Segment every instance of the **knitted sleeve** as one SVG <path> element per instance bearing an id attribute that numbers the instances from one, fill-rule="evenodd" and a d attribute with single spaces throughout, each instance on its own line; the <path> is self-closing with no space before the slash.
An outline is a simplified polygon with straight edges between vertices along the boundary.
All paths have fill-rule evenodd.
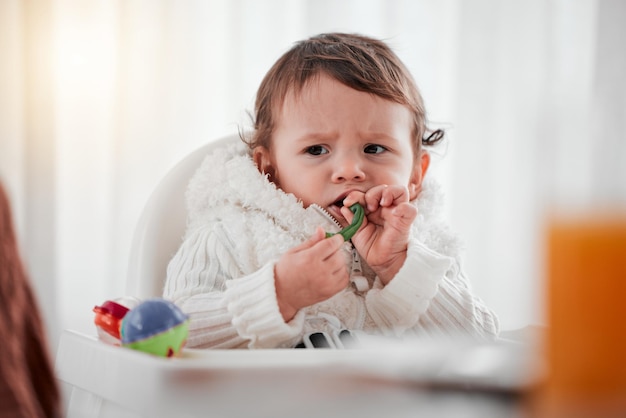
<path id="1" fill-rule="evenodd" d="M 245 255 L 237 254 L 229 244 L 230 240 L 219 224 L 212 227 L 204 226 L 190 232 L 168 266 L 166 283 L 163 296 L 177 304 L 191 318 L 187 346 L 197 348 L 270 348 L 293 345 L 298 338 L 303 326 L 303 314 L 298 314 L 290 323 L 285 323 L 279 311 L 274 284 L 273 263 L 269 263 L 252 274 L 244 275 L 238 260 L 244 259 Z"/>
<path id="2" fill-rule="evenodd" d="M 488 339 L 497 336 L 499 329 L 499 323 L 496 315 L 484 305 L 482 301 L 471 293 L 467 279 L 460 271 L 458 264 L 453 258 L 438 254 L 413 239 L 408 246 L 406 262 L 393 280 L 384 286 L 377 280 L 373 289 L 368 292 L 366 302 L 368 313 L 380 329 L 389 331 L 396 335 L 402 335 L 408 331 L 432 334 L 468 334 Z"/>

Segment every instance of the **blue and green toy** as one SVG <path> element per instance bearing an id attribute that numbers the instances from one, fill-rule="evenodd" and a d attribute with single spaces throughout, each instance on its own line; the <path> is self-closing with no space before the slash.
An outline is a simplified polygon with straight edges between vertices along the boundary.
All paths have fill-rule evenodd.
<path id="1" fill-rule="evenodd" d="M 188 336 L 189 317 L 185 314 L 172 302 L 159 298 L 152 298 L 144 301 L 127 313 L 124 317 L 121 327 L 121 338 L 122 346 L 158 356 L 167 357 L 177 356 L 185 344 Z"/>

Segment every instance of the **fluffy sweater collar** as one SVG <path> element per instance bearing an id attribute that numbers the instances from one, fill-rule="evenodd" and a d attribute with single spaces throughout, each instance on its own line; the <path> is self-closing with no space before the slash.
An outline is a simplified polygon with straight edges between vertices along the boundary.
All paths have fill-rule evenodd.
<path id="1" fill-rule="evenodd" d="M 304 208 L 302 204 L 294 195 L 283 192 L 259 172 L 251 158 L 245 144 L 235 143 L 217 149 L 207 156 L 190 181 L 186 193 L 189 227 L 213 220 L 226 212 L 234 209 L 261 212 L 287 231 L 299 231 L 307 236 L 311 235 L 318 224 L 325 222 L 327 227 L 330 221 L 313 207 Z M 459 258 L 461 247 L 459 240 L 442 219 L 443 195 L 438 184 L 426 175 L 419 197 L 413 203 L 418 207 L 418 217 L 413 224 L 412 236 L 437 252 L 455 258 Z"/>

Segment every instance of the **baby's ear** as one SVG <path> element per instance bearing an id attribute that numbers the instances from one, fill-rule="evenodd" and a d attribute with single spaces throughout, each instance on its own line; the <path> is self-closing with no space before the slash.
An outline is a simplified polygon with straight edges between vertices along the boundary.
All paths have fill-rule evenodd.
<path id="1" fill-rule="evenodd" d="M 422 183 L 428 169 L 430 162 L 430 156 L 428 152 L 422 150 L 420 156 L 415 163 L 412 175 L 409 184 L 409 192 L 410 200 L 416 199 L 420 192 L 422 187 Z"/>
<path id="2" fill-rule="evenodd" d="M 267 174 L 270 181 L 274 181 L 275 173 L 274 165 L 273 165 L 270 152 L 265 146 L 259 146 L 253 149 L 253 160 L 259 170 L 262 174 Z"/>

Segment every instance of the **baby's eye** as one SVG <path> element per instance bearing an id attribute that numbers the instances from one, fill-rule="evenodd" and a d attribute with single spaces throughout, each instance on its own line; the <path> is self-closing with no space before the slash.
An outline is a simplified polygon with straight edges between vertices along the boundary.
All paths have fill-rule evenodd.
<path id="1" fill-rule="evenodd" d="M 328 150 L 322 146 L 320 145 L 314 145 L 306 148 L 306 153 L 317 156 L 318 155 L 327 154 Z"/>
<path id="2" fill-rule="evenodd" d="M 370 144 L 365 147 L 364 152 L 368 154 L 378 154 L 382 153 L 386 151 L 386 148 L 380 145 L 374 144 Z"/>

